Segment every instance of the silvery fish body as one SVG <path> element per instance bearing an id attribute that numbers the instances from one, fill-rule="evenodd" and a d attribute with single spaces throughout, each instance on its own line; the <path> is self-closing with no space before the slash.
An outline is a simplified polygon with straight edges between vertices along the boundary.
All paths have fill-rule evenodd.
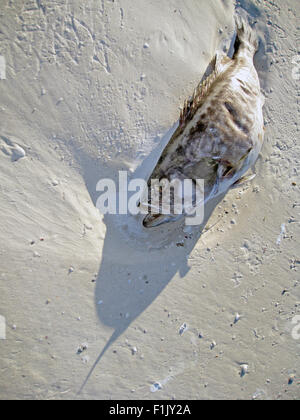
<path id="1" fill-rule="evenodd" d="M 263 109 L 264 98 L 261 92 L 259 80 L 253 61 L 254 55 L 258 48 L 258 42 L 256 36 L 247 22 L 240 18 L 236 18 L 237 34 L 235 45 L 235 52 L 232 58 L 225 55 L 216 55 L 214 71 L 205 81 L 196 88 L 191 99 L 185 103 L 180 118 L 179 125 L 165 149 L 148 181 L 148 187 L 150 192 L 151 181 L 155 179 L 171 181 L 175 179 L 183 180 L 188 179 L 194 180 L 199 179 L 204 179 L 204 192 L 205 202 L 217 196 L 225 193 L 234 185 L 240 183 L 248 169 L 254 165 L 262 146 L 264 135 Z M 152 227 L 178 219 L 178 215 L 172 213 L 168 214 L 162 214 L 158 211 L 154 214 L 150 196 L 147 203 L 144 199 L 143 206 L 148 205 L 149 212 L 145 217 L 143 223 L 145 227 Z"/>

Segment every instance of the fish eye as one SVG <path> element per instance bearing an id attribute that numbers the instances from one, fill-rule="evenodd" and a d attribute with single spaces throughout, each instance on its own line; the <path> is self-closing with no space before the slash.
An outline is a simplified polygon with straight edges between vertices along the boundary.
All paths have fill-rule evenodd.
<path id="1" fill-rule="evenodd" d="M 230 175 L 234 168 L 230 165 L 228 165 L 225 169 L 222 176 L 224 177 L 228 177 Z"/>

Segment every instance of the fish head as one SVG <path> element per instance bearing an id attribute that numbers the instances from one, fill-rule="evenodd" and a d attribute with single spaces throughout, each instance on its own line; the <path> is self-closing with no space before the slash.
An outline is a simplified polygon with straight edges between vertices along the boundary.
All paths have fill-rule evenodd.
<path id="1" fill-rule="evenodd" d="M 143 221 L 143 226 L 146 228 L 150 228 L 154 227 L 171 222 L 174 222 L 179 219 L 183 215 L 176 215 L 154 214 L 148 213 L 145 217 Z"/>

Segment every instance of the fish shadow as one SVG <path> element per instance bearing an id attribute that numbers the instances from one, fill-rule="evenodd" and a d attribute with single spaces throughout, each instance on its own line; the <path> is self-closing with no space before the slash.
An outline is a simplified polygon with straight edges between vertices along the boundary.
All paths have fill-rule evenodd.
<path id="1" fill-rule="evenodd" d="M 106 227 L 106 233 L 103 246 L 101 263 L 96 281 L 94 301 L 100 323 L 114 330 L 112 334 L 97 358 L 90 370 L 78 393 L 80 394 L 99 363 L 109 349 L 116 341 L 129 327 L 156 299 L 177 274 L 182 278 L 189 272 L 188 257 L 204 232 L 206 224 L 215 208 L 223 198 L 223 196 L 208 203 L 204 211 L 205 216 L 202 225 L 188 227 L 187 234 L 184 221 L 170 223 L 149 229 L 144 228 L 142 224 L 142 216 L 122 215 L 105 215 L 103 221 Z M 134 178 L 141 177 L 146 179 L 153 169 L 153 163 L 157 161 L 161 153 L 177 126 L 176 123 L 166 134 L 159 145 L 137 169 L 133 175 Z M 83 166 L 89 168 L 87 174 L 83 174 L 92 199 L 96 206 L 95 184 L 96 176 L 93 172 L 93 164 Z"/>

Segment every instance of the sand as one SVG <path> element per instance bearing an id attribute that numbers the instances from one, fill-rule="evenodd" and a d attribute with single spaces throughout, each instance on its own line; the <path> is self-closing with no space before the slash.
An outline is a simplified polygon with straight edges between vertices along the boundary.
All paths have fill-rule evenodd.
<path id="1" fill-rule="evenodd" d="M 142 0 L 88 1 L 70 0 L 12 1 L 2 0 L 0 15 L 0 55 L 7 68 L 0 71 L 0 316 L 5 318 L 6 339 L 0 339 L 0 399 L 299 399 L 300 320 L 299 255 L 300 249 L 300 157 L 299 135 L 300 127 L 299 24 L 300 4 L 294 0 L 270 1 L 173 0 L 166 2 Z M 225 198 L 207 211 L 208 221 L 202 233 L 199 228 L 186 229 L 182 224 L 169 225 L 150 231 L 141 230 L 139 219 L 131 216 L 102 216 L 95 206 L 99 194 L 95 185 L 102 178 L 118 179 L 118 170 L 130 170 L 132 175 L 147 176 L 177 123 L 180 108 L 204 74 L 216 51 L 230 46 L 234 32 L 233 14 L 235 6 L 244 9 L 255 23 L 262 43 L 255 59 L 266 101 L 264 111 L 266 127 L 265 145 L 256 166 L 257 177 L 250 183 L 229 192 Z"/>

